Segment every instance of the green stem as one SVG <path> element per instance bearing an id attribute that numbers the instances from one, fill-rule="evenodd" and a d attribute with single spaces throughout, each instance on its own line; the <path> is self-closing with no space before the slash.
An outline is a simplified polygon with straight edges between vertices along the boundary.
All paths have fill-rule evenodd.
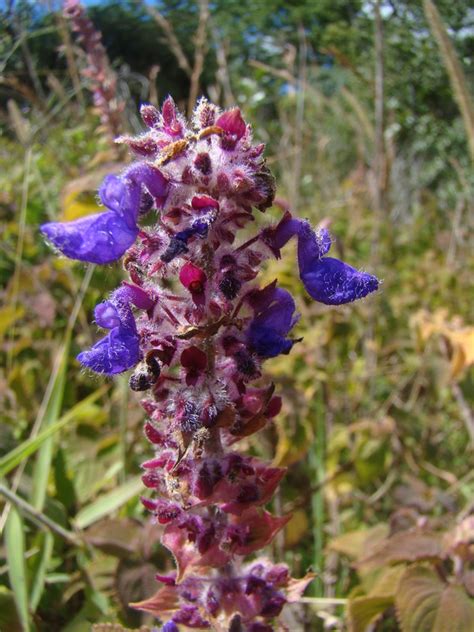
<path id="1" fill-rule="evenodd" d="M 2 484 L 0 482 L 0 495 L 4 496 L 9 501 L 30 519 L 34 522 L 47 528 L 58 535 L 71 544 L 75 546 L 83 546 L 80 538 L 73 533 L 65 529 L 52 520 L 42 512 L 36 509 L 26 501 Z"/>
<path id="2" fill-rule="evenodd" d="M 314 415 L 315 441 L 314 447 L 309 453 L 309 461 L 315 488 L 311 496 L 311 505 L 313 520 L 313 570 L 318 574 L 323 573 L 324 563 L 323 557 L 324 539 L 324 525 L 325 517 L 324 494 L 323 488 L 326 475 L 325 470 L 326 440 L 325 417 L 325 410 L 322 387 L 315 396 Z M 314 597 L 322 597 L 324 594 L 324 584 L 320 575 L 312 582 Z"/>

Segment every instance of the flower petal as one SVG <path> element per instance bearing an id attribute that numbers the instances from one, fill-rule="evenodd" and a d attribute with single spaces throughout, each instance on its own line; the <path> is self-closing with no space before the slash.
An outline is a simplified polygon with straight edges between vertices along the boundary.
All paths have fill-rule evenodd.
<path id="1" fill-rule="evenodd" d="M 80 353 L 77 358 L 83 365 L 98 373 L 104 373 L 110 375 L 121 373 L 131 368 L 137 364 L 140 356 L 139 347 L 139 339 L 137 333 L 124 328 L 115 328 L 107 336 L 99 341 L 90 349 Z"/>
<path id="2" fill-rule="evenodd" d="M 120 326 L 121 322 L 119 313 L 116 306 L 109 301 L 104 301 L 96 306 L 94 313 L 97 324 L 101 327 L 107 329 L 112 329 L 116 327 Z"/>
<path id="3" fill-rule="evenodd" d="M 43 233 L 65 256 L 74 259 L 99 264 L 106 264 L 119 259 L 134 242 L 138 233 L 138 226 L 130 227 L 122 216 L 113 211 L 108 211 L 101 213 L 95 214 L 70 222 L 63 223 L 57 222 L 47 223 L 40 228 Z"/>
<path id="4" fill-rule="evenodd" d="M 128 288 L 120 288 L 111 295 L 110 299 L 96 306 L 95 311 L 95 317 L 98 325 L 111 330 L 108 334 L 89 349 L 79 354 L 77 358 L 82 364 L 96 372 L 111 375 L 118 374 L 131 368 L 137 364 L 140 358 L 139 337 L 134 316 L 129 304 Z"/>
<path id="5" fill-rule="evenodd" d="M 337 259 L 328 257 L 321 259 L 314 259 L 310 262 L 306 261 L 302 272 L 300 266 L 301 279 L 307 291 L 313 299 L 328 305 L 338 305 L 348 303 L 364 297 L 378 288 L 379 282 L 375 276 L 360 271 Z"/>
<path id="6" fill-rule="evenodd" d="M 282 354 L 288 354 L 295 342 L 286 338 L 264 324 L 253 322 L 250 326 L 248 332 L 248 342 L 252 350 L 258 355 L 263 358 L 270 358 Z"/>
<path id="7" fill-rule="evenodd" d="M 105 207 L 118 213 L 120 213 L 123 200 L 126 193 L 126 186 L 123 180 L 119 177 L 115 175 L 107 175 L 104 179 L 99 189 L 99 196 L 102 203 Z"/>
<path id="8" fill-rule="evenodd" d="M 331 239 L 329 233 L 326 229 L 322 229 L 316 232 L 312 228 L 308 221 L 301 223 L 300 229 L 298 233 L 298 263 L 301 275 L 313 266 L 315 262 L 323 257 L 329 250 L 331 246 Z"/>
<path id="9" fill-rule="evenodd" d="M 169 188 L 169 183 L 167 178 L 156 168 L 145 162 L 141 162 L 130 169 L 123 175 L 126 179 L 131 181 L 136 184 L 144 185 L 152 196 L 157 199 L 159 203 L 163 203 L 167 195 Z"/>

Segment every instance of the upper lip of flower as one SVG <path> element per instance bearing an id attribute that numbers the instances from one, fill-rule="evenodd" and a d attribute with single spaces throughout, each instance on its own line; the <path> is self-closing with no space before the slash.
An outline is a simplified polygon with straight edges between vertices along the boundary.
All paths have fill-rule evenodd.
<path id="1" fill-rule="evenodd" d="M 282 288 L 277 288 L 276 280 L 263 289 L 252 293 L 248 297 L 249 304 L 253 307 L 255 314 L 250 323 L 247 333 L 247 338 L 250 348 L 261 357 L 266 358 L 289 352 L 293 345 L 293 341 L 285 338 L 298 320 L 299 316 L 295 315 L 296 305 L 290 293 Z"/>

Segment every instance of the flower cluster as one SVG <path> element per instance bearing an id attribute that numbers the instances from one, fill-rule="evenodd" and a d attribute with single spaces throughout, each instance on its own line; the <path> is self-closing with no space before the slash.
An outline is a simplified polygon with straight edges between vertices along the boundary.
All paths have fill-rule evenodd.
<path id="1" fill-rule="evenodd" d="M 202 98 L 189 125 L 168 97 L 160 111 L 150 105 L 141 106 L 142 119 L 150 131 L 137 138 L 121 137 L 138 159 L 120 175 L 108 175 L 98 193 L 106 211 L 69 223 L 51 223 L 41 227 L 45 236 L 67 257 L 102 264 L 122 258 L 130 279 L 94 310 L 97 324 L 110 332 L 92 347 L 78 356 L 82 365 L 109 376 L 131 369 L 130 388 L 143 393 L 142 405 L 147 415 L 144 432 L 155 453 L 144 465 L 143 484 L 154 493 L 142 501 L 163 529 L 162 541 L 176 559 L 177 572 L 156 578 L 163 585 L 153 597 L 134 605 L 166 621 L 163 631 L 174 632 L 181 623 L 189 628 L 270 632 L 285 603 L 298 598 L 310 578 L 291 580 L 287 567 L 259 557 L 246 565 L 242 559 L 269 544 L 289 518 L 272 516 L 265 509 L 285 471 L 257 458 L 240 454 L 234 446 L 269 423 L 281 408 L 281 400 L 261 372 L 264 360 L 290 352 L 296 341 L 290 334 L 298 319 L 293 296 L 274 282 L 261 289 L 255 281 L 264 260 L 276 256 L 290 239 L 297 238 L 299 272 L 304 287 L 313 299 L 332 306 L 362 298 L 379 286 L 376 278 L 327 255 L 332 242 L 327 231 L 315 231 L 309 223 L 286 213 L 278 224 L 265 228 L 244 242 L 236 236 L 254 220 L 254 209 L 264 212 L 274 202 L 274 180 L 262 157 L 264 146 L 252 144 L 251 130 L 237 108 L 224 112 Z M 140 225 L 142 216 L 151 212 L 155 221 Z"/>

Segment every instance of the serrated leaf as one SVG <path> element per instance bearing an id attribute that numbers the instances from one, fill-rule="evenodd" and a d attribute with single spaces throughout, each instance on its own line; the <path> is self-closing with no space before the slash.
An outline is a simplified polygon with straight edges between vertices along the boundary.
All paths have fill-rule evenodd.
<path id="1" fill-rule="evenodd" d="M 402 562 L 411 562 L 425 560 L 442 559 L 444 556 L 444 548 L 442 544 L 442 537 L 438 534 L 417 529 L 412 531 L 406 531 L 400 532 L 381 542 L 371 554 L 358 562 L 357 566 L 362 567 L 366 570 L 369 568 L 376 568 L 388 564 L 394 564 Z"/>
<path id="2" fill-rule="evenodd" d="M 389 607 L 393 605 L 393 598 L 380 596 L 370 597 L 372 596 L 365 596 L 350 599 L 348 603 L 348 616 L 350 632 L 366 632 L 369 625 Z"/>
<path id="3" fill-rule="evenodd" d="M 385 538 L 388 534 L 388 526 L 384 524 L 379 524 L 369 529 L 363 529 L 346 533 L 331 540 L 329 544 L 329 548 L 337 552 L 352 558 L 357 559 L 367 555 L 369 551 L 369 546 L 372 547 Z"/>
<path id="4" fill-rule="evenodd" d="M 377 572 L 376 576 L 372 578 L 370 588 L 367 592 L 367 596 L 374 597 L 387 597 L 393 599 L 397 591 L 400 579 L 404 572 L 406 567 L 402 565 L 398 565 L 393 567 L 384 568 Z M 369 578 L 365 578 L 365 582 L 366 584 Z"/>
<path id="5" fill-rule="evenodd" d="M 471 629 L 474 618 L 474 602 L 460 585 L 446 584 L 432 568 L 420 565 L 415 565 L 406 569 L 400 581 L 395 601 L 397 614 L 402 632 L 465 632 Z"/>

